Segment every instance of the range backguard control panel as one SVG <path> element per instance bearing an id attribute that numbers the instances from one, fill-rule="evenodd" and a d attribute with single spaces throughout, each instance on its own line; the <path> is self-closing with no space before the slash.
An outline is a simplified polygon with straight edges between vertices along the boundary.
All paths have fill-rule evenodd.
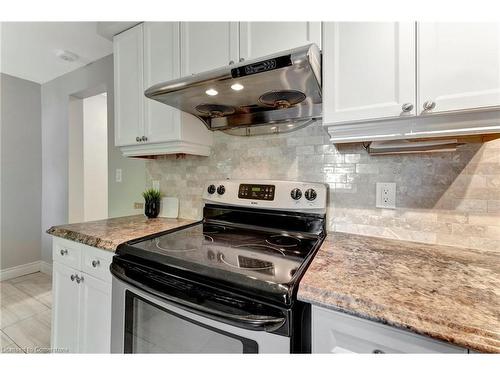
<path id="1" fill-rule="evenodd" d="M 266 200 L 270 201 L 274 200 L 275 190 L 275 185 L 248 184 L 239 184 L 238 198 L 244 199 L 261 200 Z"/>

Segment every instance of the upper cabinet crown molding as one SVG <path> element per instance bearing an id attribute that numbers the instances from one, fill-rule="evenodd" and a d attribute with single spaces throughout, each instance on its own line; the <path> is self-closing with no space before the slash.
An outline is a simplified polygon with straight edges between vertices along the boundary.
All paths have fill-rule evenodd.
<path id="1" fill-rule="evenodd" d="M 477 134 L 500 133 L 500 24 L 484 23 L 364 23 L 323 23 L 323 123 L 327 128 L 333 143 L 342 143 L 378 140 L 421 138 Z"/>

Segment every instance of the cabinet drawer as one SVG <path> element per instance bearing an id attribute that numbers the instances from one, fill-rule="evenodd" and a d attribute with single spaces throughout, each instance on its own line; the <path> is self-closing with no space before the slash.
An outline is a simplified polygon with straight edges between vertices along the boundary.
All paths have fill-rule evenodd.
<path id="1" fill-rule="evenodd" d="M 313 306 L 312 324 L 313 346 L 313 353 L 343 353 L 347 352 L 360 353 L 467 353 L 467 350 L 446 343 L 382 324 L 359 318 L 335 311 Z"/>
<path id="2" fill-rule="evenodd" d="M 53 244 L 53 261 L 63 264 L 76 269 L 80 269 L 81 261 L 81 247 L 82 245 L 75 242 L 60 238 L 54 237 Z"/>
<path id="3" fill-rule="evenodd" d="M 103 281 L 107 282 L 111 282 L 111 274 L 109 269 L 114 253 L 112 252 L 99 249 L 88 246 L 84 246 L 82 250 L 82 271 Z"/>

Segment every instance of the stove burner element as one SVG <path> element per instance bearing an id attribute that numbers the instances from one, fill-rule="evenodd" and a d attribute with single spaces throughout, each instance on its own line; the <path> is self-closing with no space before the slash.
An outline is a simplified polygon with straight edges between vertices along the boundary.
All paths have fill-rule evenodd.
<path id="1" fill-rule="evenodd" d="M 163 247 L 160 243 L 160 238 L 155 238 L 154 241 L 156 247 L 161 250 L 167 252 L 175 252 L 179 253 L 180 252 L 197 251 L 198 249 L 197 247 L 187 246 L 184 248 L 179 248 L 177 245 L 177 248 L 172 248 Z M 214 242 L 214 238 L 206 234 L 204 234 L 204 239 L 209 242 Z M 189 241 L 186 245 L 190 245 Z"/>
<path id="2" fill-rule="evenodd" d="M 292 247 L 296 247 L 301 241 L 299 238 L 288 235 L 273 235 L 266 239 L 267 243 L 285 248 Z"/>
<path id="3" fill-rule="evenodd" d="M 216 234 L 222 232 L 223 232 L 227 229 L 223 226 L 213 225 L 204 225 L 203 228 L 203 234 Z"/>
<path id="4" fill-rule="evenodd" d="M 196 106 L 196 110 L 201 113 L 210 117 L 215 118 L 223 117 L 235 113 L 235 109 L 233 107 L 224 105 L 212 104 L 203 104 Z"/>
<path id="5" fill-rule="evenodd" d="M 274 91 L 268 92 L 264 94 L 259 98 L 259 102 L 266 106 L 273 107 L 279 109 L 285 109 L 293 106 L 305 100 L 306 96 L 302 92 L 294 90 L 283 90 L 281 91 Z"/>
<path id="6" fill-rule="evenodd" d="M 231 246 L 234 248 L 246 248 L 250 249 L 255 248 L 263 248 L 272 250 L 281 253 L 281 255 L 285 256 L 285 253 L 280 249 L 264 244 L 243 244 L 239 245 Z"/>

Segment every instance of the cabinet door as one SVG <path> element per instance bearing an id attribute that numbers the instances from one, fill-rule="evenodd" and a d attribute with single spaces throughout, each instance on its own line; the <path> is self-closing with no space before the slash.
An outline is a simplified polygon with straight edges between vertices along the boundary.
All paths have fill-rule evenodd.
<path id="1" fill-rule="evenodd" d="M 415 23 L 363 22 L 343 22 L 337 23 L 325 22 L 323 26 L 323 100 L 324 122 L 327 124 L 415 115 Z"/>
<path id="2" fill-rule="evenodd" d="M 179 78 L 180 74 L 179 31 L 179 22 L 146 22 L 144 25 L 144 91 L 155 84 Z M 148 143 L 154 143 L 180 139 L 180 111 L 164 104 L 144 97 L 145 103 L 145 127 Z"/>
<path id="3" fill-rule="evenodd" d="M 115 146 L 122 146 L 136 144 L 136 137 L 142 137 L 144 134 L 143 121 L 144 112 L 143 75 L 143 25 L 140 24 L 115 36 L 113 45 L 114 49 L 114 85 L 115 107 Z"/>
<path id="4" fill-rule="evenodd" d="M 71 276 L 79 273 L 74 269 L 63 265 L 57 262 L 53 262 L 53 297 L 52 320 L 52 338 L 51 347 L 66 350 L 71 353 L 77 353 L 79 350 L 79 330 L 80 308 L 80 289 L 78 284 L 73 280 L 71 280 Z"/>
<path id="5" fill-rule="evenodd" d="M 439 112 L 487 107 L 500 105 L 500 23 L 449 23 L 445 22 L 429 23 L 418 23 L 418 89 L 419 107 L 418 112 Z M 433 109 L 425 110 L 424 105 L 426 101 L 435 104 Z"/>
<path id="6" fill-rule="evenodd" d="M 238 24 L 235 22 L 182 22 L 180 39 L 181 41 L 181 75 L 184 76 L 198 73 L 222 67 L 228 65 L 231 61 L 238 62 Z"/>
<path id="7" fill-rule="evenodd" d="M 257 58 L 289 49 L 306 45 L 312 43 L 316 43 L 321 49 L 321 22 L 240 22 L 240 58 L 249 59 Z"/>
<path id="8" fill-rule="evenodd" d="M 111 327 L 111 284 L 102 281 L 86 274 L 79 274 L 83 276 L 83 280 L 80 284 L 81 292 L 81 312 L 80 335 L 80 353 L 110 353 Z"/>

